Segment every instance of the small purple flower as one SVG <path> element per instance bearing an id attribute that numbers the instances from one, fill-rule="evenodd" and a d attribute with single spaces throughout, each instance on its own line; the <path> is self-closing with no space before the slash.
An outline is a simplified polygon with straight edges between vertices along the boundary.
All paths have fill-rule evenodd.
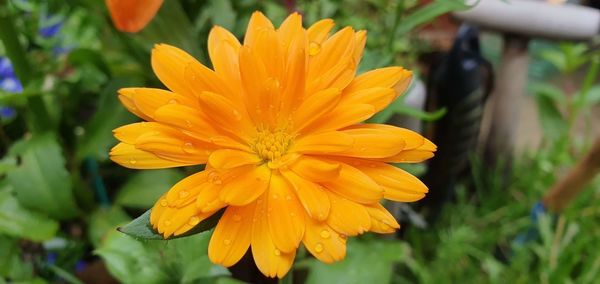
<path id="1" fill-rule="evenodd" d="M 64 22 L 60 21 L 53 24 L 46 26 L 40 28 L 39 31 L 38 31 L 41 36 L 45 38 L 49 38 L 53 37 L 59 32 L 63 25 L 63 23 Z"/>
<path id="2" fill-rule="evenodd" d="M 20 93 L 23 91 L 23 87 L 19 79 L 15 76 L 14 70 L 10 61 L 8 58 L 0 56 L 0 90 L 10 93 Z M 14 109 L 10 107 L 0 106 L 0 118 L 10 118 L 15 117 L 16 113 Z"/>

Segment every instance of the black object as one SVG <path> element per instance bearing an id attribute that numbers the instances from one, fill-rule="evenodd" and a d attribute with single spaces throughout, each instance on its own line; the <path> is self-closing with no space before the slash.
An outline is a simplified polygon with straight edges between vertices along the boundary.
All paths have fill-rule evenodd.
<path id="1" fill-rule="evenodd" d="M 479 44 L 479 34 L 477 29 L 464 24 L 459 30 L 452 48 L 430 72 L 426 107 L 429 111 L 446 108 L 446 115 L 431 125 L 432 140 L 438 147 L 435 157 L 430 160 L 428 168 L 423 180 L 429 188 L 429 193 L 422 203 L 426 210 L 427 219 L 431 222 L 436 220 L 444 203 L 452 199 L 456 182 L 469 167 L 470 157 L 475 151 L 480 130 L 480 126 L 483 115 L 484 103 L 492 88 L 492 65 L 481 56 Z"/>

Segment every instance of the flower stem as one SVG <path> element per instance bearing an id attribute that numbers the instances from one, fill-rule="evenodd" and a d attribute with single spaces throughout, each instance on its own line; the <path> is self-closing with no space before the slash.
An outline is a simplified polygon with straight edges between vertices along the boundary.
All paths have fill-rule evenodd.
<path id="1" fill-rule="evenodd" d="M 7 55 L 11 62 L 14 70 L 22 85 L 26 86 L 30 83 L 32 67 L 27 59 L 25 50 L 19 41 L 17 32 L 9 12 L 8 5 L 6 0 L 0 0 L 0 40 L 3 44 Z M 38 96 L 28 97 L 28 106 L 29 114 L 32 118 L 30 122 L 33 129 L 32 130 L 40 132 L 48 128 L 51 124 L 50 117 L 45 105 L 42 97 Z"/>

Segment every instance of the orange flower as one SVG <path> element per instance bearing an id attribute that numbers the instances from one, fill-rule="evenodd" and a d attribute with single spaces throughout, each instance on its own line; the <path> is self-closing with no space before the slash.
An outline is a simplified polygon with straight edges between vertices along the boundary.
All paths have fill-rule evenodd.
<path id="1" fill-rule="evenodd" d="M 163 3 L 163 0 L 105 0 L 106 5 L 108 8 L 113 22 L 116 28 L 120 31 L 134 33 L 143 29 L 154 17 Z"/>
<path id="2" fill-rule="evenodd" d="M 319 21 L 305 31 L 300 14 L 291 14 L 277 30 L 263 14 L 256 12 L 251 17 L 243 44 L 225 29 L 215 26 L 209 34 L 208 49 L 214 70 L 209 69 L 180 49 L 162 44 L 155 47 L 152 54 L 152 65 L 155 73 L 171 91 L 146 88 L 128 88 L 120 90 L 120 100 L 132 112 L 147 121 L 124 126 L 115 130 L 115 135 L 121 142 L 110 151 L 112 160 L 128 168 L 147 169 L 206 164 L 205 170 L 187 177 L 168 191 L 153 207 L 150 220 L 154 228 L 166 238 L 184 233 L 219 210 L 226 209 L 214 231 L 209 246 L 209 257 L 213 262 L 227 266 L 233 265 L 251 248 L 256 264 L 266 276 L 283 277 L 291 267 L 300 242 L 319 260 L 329 263 L 343 259 L 346 252 L 346 238 L 367 232 L 390 233 L 400 226 L 379 202 L 384 199 L 410 203 L 423 198 L 427 190 L 425 185 L 408 173 L 387 163 L 420 162 L 433 156 L 436 146 L 418 134 L 406 129 L 380 124 L 358 124 L 384 108 L 406 89 L 411 79 L 411 72 L 399 67 L 377 69 L 354 77 L 365 44 L 366 32 L 347 27 L 329 36 L 334 24 L 330 19 Z"/>

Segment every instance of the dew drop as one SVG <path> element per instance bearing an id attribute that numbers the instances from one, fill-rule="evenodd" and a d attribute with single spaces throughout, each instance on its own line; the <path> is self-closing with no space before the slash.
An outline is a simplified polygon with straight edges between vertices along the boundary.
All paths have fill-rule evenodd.
<path id="1" fill-rule="evenodd" d="M 286 197 L 286 201 L 287 199 L 288 201 L 292 200 L 292 199 L 291 195 L 286 195 L 285 199 Z"/>
<path id="2" fill-rule="evenodd" d="M 194 216 L 190 218 L 188 222 L 189 225 L 193 226 L 197 225 L 200 221 L 199 217 L 195 216 Z"/>
<path id="3" fill-rule="evenodd" d="M 191 121 L 187 120 L 185 120 L 186 125 L 188 128 L 192 128 L 192 126 L 193 126 Z"/>
<path id="4" fill-rule="evenodd" d="M 309 44 L 309 54 L 310 56 L 314 56 L 318 54 L 319 53 L 321 49 L 321 45 L 319 43 L 312 41 Z"/>
<path id="5" fill-rule="evenodd" d="M 162 199 L 160 202 L 160 205 L 164 207 L 166 207 L 168 204 L 166 199 Z"/>
<path id="6" fill-rule="evenodd" d="M 163 225 L 167 227 L 171 225 L 171 221 L 170 220 L 166 220 L 162 223 L 165 224 Z"/>
<path id="7" fill-rule="evenodd" d="M 192 143 L 188 142 L 186 142 L 182 147 L 183 151 L 187 153 L 194 153 L 196 152 L 196 148 L 195 147 Z"/>
<path id="8" fill-rule="evenodd" d="M 240 112 L 236 110 L 233 110 L 232 113 L 233 117 L 234 115 L 235 120 L 240 121 L 242 118 Z"/>
<path id="9" fill-rule="evenodd" d="M 233 220 L 236 222 L 240 222 L 242 218 L 240 215 L 236 214 L 233 215 Z"/>
<path id="10" fill-rule="evenodd" d="M 134 165 L 138 162 L 134 159 L 136 158 L 130 158 L 129 161 L 130 164 Z"/>
<path id="11" fill-rule="evenodd" d="M 280 197 L 276 194 L 273 194 L 272 197 L 273 199 L 277 199 Z"/>
<path id="12" fill-rule="evenodd" d="M 277 249 L 276 250 L 275 248 L 274 253 L 276 256 L 280 256 L 281 255 L 281 251 Z"/>
<path id="13" fill-rule="evenodd" d="M 184 190 L 180 191 L 178 194 L 180 199 L 182 199 L 188 196 L 189 196 L 189 192 L 188 192 Z"/>
<path id="14" fill-rule="evenodd" d="M 295 217 L 297 215 L 293 212 L 291 212 L 290 215 L 291 217 Z"/>
<path id="15" fill-rule="evenodd" d="M 329 231 L 325 229 L 320 232 L 320 236 L 325 239 L 328 239 L 331 235 Z"/>
<path id="16" fill-rule="evenodd" d="M 170 104 L 178 104 L 178 101 L 175 99 L 171 99 L 167 102 Z"/>
<path id="17" fill-rule="evenodd" d="M 226 238 L 223 242 L 224 245 L 229 246 L 231 244 L 231 240 L 227 239 Z"/>
<path id="18" fill-rule="evenodd" d="M 319 243 L 318 242 L 315 246 L 315 248 L 314 248 L 317 253 L 319 253 L 323 252 L 324 249 L 323 244 Z"/>

